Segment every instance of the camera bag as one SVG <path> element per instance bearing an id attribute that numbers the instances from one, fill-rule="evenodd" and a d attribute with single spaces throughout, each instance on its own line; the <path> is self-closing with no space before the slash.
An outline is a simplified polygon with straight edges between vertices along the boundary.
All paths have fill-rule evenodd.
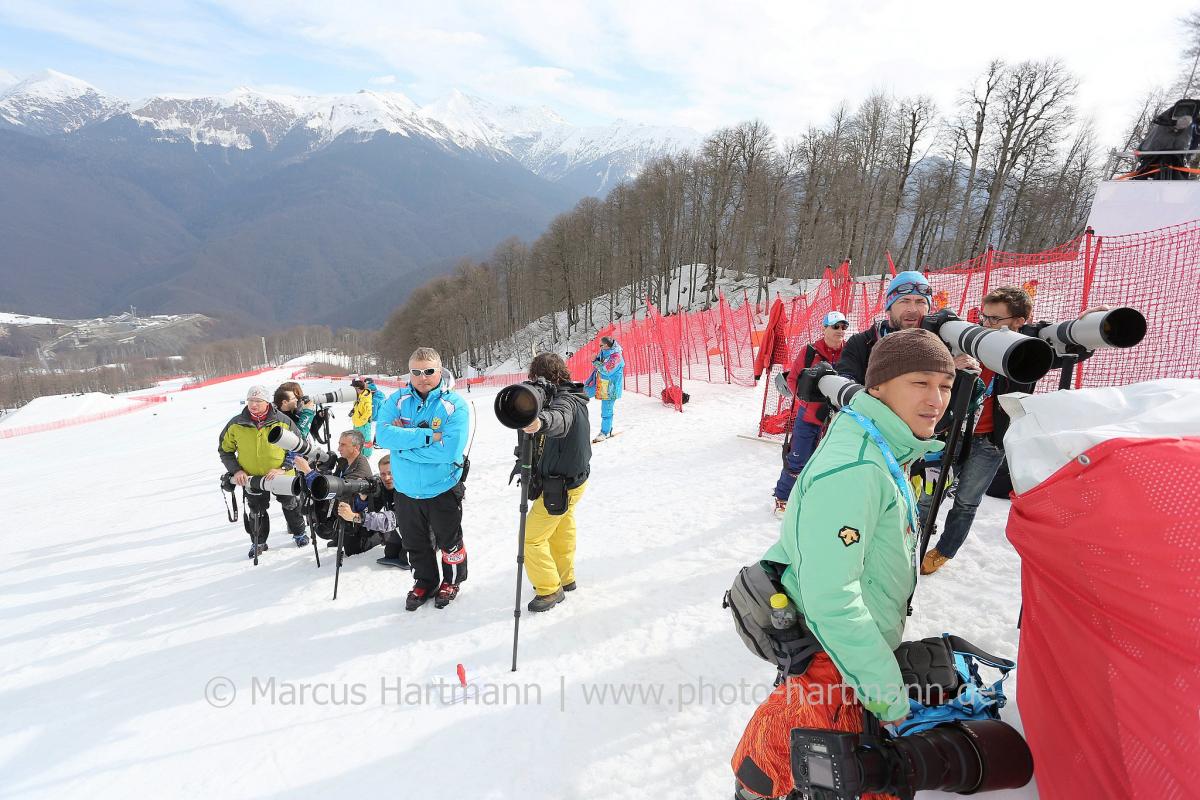
<path id="1" fill-rule="evenodd" d="M 770 599 L 773 594 L 785 593 L 780 581 L 783 565 L 769 561 L 760 561 L 742 568 L 724 597 L 722 606 L 731 610 L 736 631 L 751 653 L 777 667 L 776 686 L 789 675 L 801 675 L 806 671 L 813 657 L 823 649 L 813 633 L 808 628 L 802 615 L 797 613 L 797 623 L 789 629 L 777 629 L 772 625 Z"/>

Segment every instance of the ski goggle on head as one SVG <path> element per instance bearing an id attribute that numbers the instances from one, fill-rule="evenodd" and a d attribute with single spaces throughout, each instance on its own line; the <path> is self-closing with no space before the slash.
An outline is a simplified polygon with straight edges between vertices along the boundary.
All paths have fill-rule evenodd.
<path id="1" fill-rule="evenodd" d="M 890 297 L 897 297 L 905 295 L 916 294 L 928 298 L 932 297 L 933 292 L 931 287 L 928 283 L 910 282 L 906 282 L 895 286 L 889 294 Z"/>

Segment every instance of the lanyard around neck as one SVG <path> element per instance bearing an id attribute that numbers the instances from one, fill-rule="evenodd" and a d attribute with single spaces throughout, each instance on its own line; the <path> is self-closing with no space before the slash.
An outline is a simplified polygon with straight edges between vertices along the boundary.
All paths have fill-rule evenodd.
<path id="1" fill-rule="evenodd" d="M 919 530 L 916 515 L 916 502 L 909 484 L 891 448 L 875 424 L 869 419 L 854 409 L 843 408 L 842 412 L 858 423 L 879 448 L 887 465 L 888 469 L 901 492 L 907 507 L 910 528 L 915 536 Z"/>

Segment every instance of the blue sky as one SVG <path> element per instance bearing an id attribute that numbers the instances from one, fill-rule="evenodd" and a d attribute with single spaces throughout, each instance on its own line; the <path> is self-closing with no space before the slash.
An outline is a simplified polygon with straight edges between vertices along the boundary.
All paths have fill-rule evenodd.
<path id="1" fill-rule="evenodd" d="M 1200 6 L 1200 0 L 1157 0 L 1131 11 L 1116 5 L 1024 0 L 983 4 L 947 0 L 907 3 L 852 3 L 836 0 L 749 3 L 703 0 L 691 2 L 443 2 L 421 3 L 356 0 L 192 0 L 63 2 L 0 0 L 0 82 L 50 67 L 80 77 L 107 92 L 130 100 L 158 93 L 222 93 L 239 86 L 296 93 L 333 94 L 368 88 L 402 92 L 421 104 L 456 88 L 502 103 L 547 104 L 577 123 L 607 122 L 619 117 L 647 123 L 688 125 L 702 131 L 752 118 L 762 118 L 783 137 L 825 120 L 841 100 L 854 105 L 872 91 L 930 95 L 944 112 L 990 59 L 1060 58 L 1081 78 L 1080 112 L 1093 118 L 1105 139 L 1116 137 L 1145 90 L 1168 81 L 1181 67 L 1177 19 Z"/>

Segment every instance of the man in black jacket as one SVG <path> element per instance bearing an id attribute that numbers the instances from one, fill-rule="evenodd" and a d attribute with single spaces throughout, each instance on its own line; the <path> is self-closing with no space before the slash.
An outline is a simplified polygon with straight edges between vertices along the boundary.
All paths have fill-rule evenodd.
<path id="1" fill-rule="evenodd" d="M 525 544 L 525 568 L 536 594 L 528 606 L 531 612 L 547 611 L 565 598 L 564 592 L 575 590 L 574 561 L 576 538 L 575 507 L 582 496 L 590 473 L 591 441 L 586 392 L 583 384 L 572 382 L 565 362 L 558 354 L 544 353 L 535 357 L 528 374 L 530 380 L 542 380 L 555 388 L 554 394 L 535 420 L 522 431 L 534 437 L 533 447 L 532 482 L 529 495 L 533 502 L 526 521 Z"/>
<path id="2" fill-rule="evenodd" d="M 838 374 L 860 384 L 864 382 L 870 352 L 875 343 L 888 334 L 900 330 L 920 327 L 925 316 L 931 312 L 932 290 L 927 278 L 918 271 L 905 271 L 897 274 L 889 283 L 885 297 L 887 317 L 868 328 L 850 337 L 843 348 L 841 357 L 835 367 Z M 979 372 L 980 367 L 975 359 L 965 354 L 955 356 L 955 369 Z"/>
<path id="3" fill-rule="evenodd" d="M 370 464 L 363 452 L 365 440 L 360 432 L 352 429 L 341 433 L 338 442 L 339 458 L 329 474 L 339 478 L 367 480 L 373 476 Z M 315 501 L 316 535 L 327 541 L 326 547 L 337 547 L 337 524 L 337 509 L 339 504 L 351 505 L 357 501 L 356 495 L 350 491 L 331 499 L 319 499 Z M 344 553 L 353 555 L 369 548 L 365 535 L 360 536 L 361 530 L 350 523 L 343 538 Z M 310 487 L 317 474 L 304 458 L 296 458 L 296 467 L 306 475 L 306 481 Z"/>

